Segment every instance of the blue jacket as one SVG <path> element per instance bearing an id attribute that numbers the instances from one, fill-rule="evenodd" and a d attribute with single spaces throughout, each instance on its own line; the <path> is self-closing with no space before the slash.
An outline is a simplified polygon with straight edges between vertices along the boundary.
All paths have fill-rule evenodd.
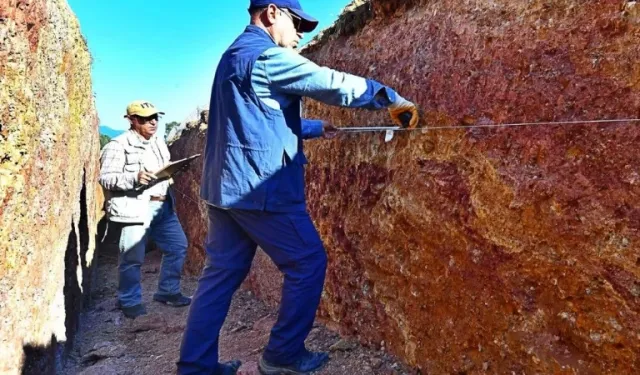
<path id="1" fill-rule="evenodd" d="M 304 165 L 307 161 L 303 152 L 303 140 L 322 135 L 322 122 L 301 118 L 301 97 L 308 96 L 328 104 L 356 108 L 379 109 L 387 107 L 396 100 L 397 94 L 380 83 L 318 66 L 294 51 L 278 47 L 266 31 L 250 24 L 223 55 L 216 71 L 212 89 L 201 191 L 201 197 L 211 205 L 224 208 L 286 212 L 306 210 L 304 187 Z"/>

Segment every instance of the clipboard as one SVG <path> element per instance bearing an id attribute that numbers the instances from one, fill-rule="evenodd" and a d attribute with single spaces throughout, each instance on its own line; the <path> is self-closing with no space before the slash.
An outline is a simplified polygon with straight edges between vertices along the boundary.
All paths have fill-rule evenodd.
<path id="1" fill-rule="evenodd" d="M 195 155 L 169 163 L 159 170 L 153 173 L 156 177 L 158 178 L 147 185 L 138 186 L 135 190 L 139 191 L 147 189 L 151 187 L 160 182 L 165 181 L 171 178 L 178 172 L 190 165 L 192 161 L 196 159 L 202 155 L 200 154 L 195 154 Z"/>
<path id="2" fill-rule="evenodd" d="M 158 180 L 163 180 L 171 178 L 174 174 L 183 168 L 188 166 L 192 161 L 201 156 L 201 154 L 195 154 L 195 155 L 182 159 L 170 163 L 154 173 L 155 176 L 158 177 Z"/>

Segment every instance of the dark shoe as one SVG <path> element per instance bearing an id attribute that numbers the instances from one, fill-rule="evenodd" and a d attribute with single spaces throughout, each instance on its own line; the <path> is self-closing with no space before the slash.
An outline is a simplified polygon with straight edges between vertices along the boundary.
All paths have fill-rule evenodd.
<path id="1" fill-rule="evenodd" d="M 215 375 L 235 375 L 240 367 L 242 363 L 238 360 L 233 360 L 228 362 L 222 363 L 219 364 L 218 369 L 214 374 Z"/>
<path id="2" fill-rule="evenodd" d="M 178 307 L 187 306 L 191 304 L 191 298 L 183 295 L 179 293 L 172 295 L 162 295 L 155 293 L 152 300 L 166 304 L 170 306 Z"/>
<path id="3" fill-rule="evenodd" d="M 293 364 L 284 366 L 271 363 L 267 361 L 262 357 L 259 362 L 259 369 L 261 374 L 266 375 L 304 375 L 310 372 L 319 370 L 329 361 L 329 355 L 325 352 L 308 352 Z"/>
<path id="4" fill-rule="evenodd" d="M 145 306 L 142 304 L 140 304 L 128 307 L 124 307 L 119 304 L 118 302 L 118 306 L 126 317 L 129 318 L 134 319 L 139 316 L 146 315 L 147 313 Z"/>

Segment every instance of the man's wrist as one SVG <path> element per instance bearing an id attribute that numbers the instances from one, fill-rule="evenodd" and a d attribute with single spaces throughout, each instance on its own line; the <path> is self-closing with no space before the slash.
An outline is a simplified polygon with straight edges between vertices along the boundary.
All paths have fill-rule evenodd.
<path id="1" fill-rule="evenodd" d="M 411 102 L 403 98 L 403 97 L 396 93 L 396 96 L 394 102 L 388 107 L 391 109 L 399 108 L 400 107 L 404 107 L 408 105 L 411 105 Z"/>
<path id="2" fill-rule="evenodd" d="M 324 128 L 325 122 L 321 120 L 306 120 L 308 121 L 307 126 L 309 126 L 309 132 L 310 138 L 320 137 L 320 136 L 324 135 Z"/>

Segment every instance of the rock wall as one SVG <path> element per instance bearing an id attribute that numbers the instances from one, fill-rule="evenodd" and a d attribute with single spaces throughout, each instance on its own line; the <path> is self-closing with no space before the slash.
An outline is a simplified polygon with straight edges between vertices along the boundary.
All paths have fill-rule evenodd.
<path id="1" fill-rule="evenodd" d="M 325 243 L 330 259 L 320 316 L 364 342 L 393 351 L 426 373 L 537 373 L 628 374 L 640 372 L 640 201 L 640 124 L 628 123 L 432 130 L 398 134 L 387 144 L 382 135 L 364 134 L 307 142 L 307 192 L 310 211 Z M 582 1 L 570 0 L 419 1 L 373 0 L 354 3 L 337 23 L 302 52 L 319 64 L 380 80 L 421 106 L 426 127 L 542 121 L 587 120 L 640 117 L 640 6 L 633 1 L 609 0 Z M 324 119 L 339 126 L 388 124 L 387 113 L 337 109 L 307 100 L 306 117 Z M 252 274 L 251 288 L 273 302 L 278 295 L 276 269 L 258 257 L 258 273 Z M 197 198 L 199 178 L 195 175 L 177 185 Z M 205 226 L 191 239 L 192 247 L 202 243 Z M 193 150 L 202 151 L 202 135 Z M 202 258 L 202 251 L 190 255 L 194 261 Z"/>
<path id="2" fill-rule="evenodd" d="M 311 210 L 331 256 L 322 314 L 368 342 L 381 343 L 430 373 L 471 372 L 511 373 L 636 373 L 640 366 L 640 270 L 640 203 L 638 142 L 640 130 L 634 123 L 603 126 L 587 125 L 434 131 L 399 135 L 390 143 L 383 143 L 380 136 L 357 135 L 330 142 L 316 142 L 309 147 L 308 194 Z M 634 2 L 618 1 L 417 1 L 411 2 L 373 1 L 369 21 L 353 35 L 336 36 L 308 49 L 307 55 L 318 63 L 378 79 L 418 102 L 425 112 L 425 126 L 489 123 L 638 117 L 640 106 L 640 49 L 640 14 Z M 310 102 L 306 114 L 342 125 L 386 123 L 386 114 L 338 110 Z"/>
<path id="3" fill-rule="evenodd" d="M 189 245 L 185 267 L 185 271 L 194 274 L 199 274 L 205 262 L 204 240 L 207 232 L 207 206 L 200 200 L 199 195 L 203 158 L 197 158 L 188 169 L 180 173 L 174 179 L 174 184 L 173 188 L 176 196 L 177 204 L 176 208 L 183 228 L 189 241 Z M 198 153 L 203 154 L 205 145 L 208 112 L 202 112 L 199 121 L 191 121 L 169 145 L 172 160 L 178 160 Z"/>
<path id="4" fill-rule="evenodd" d="M 75 17 L 65 0 L 0 0 L 0 317 L 0 373 L 46 374 L 53 373 L 56 359 L 71 345 L 83 299 L 82 292 L 87 290 L 95 243 L 95 228 L 101 201 L 97 180 L 99 147 L 96 115 L 91 82 L 91 58 Z"/>

